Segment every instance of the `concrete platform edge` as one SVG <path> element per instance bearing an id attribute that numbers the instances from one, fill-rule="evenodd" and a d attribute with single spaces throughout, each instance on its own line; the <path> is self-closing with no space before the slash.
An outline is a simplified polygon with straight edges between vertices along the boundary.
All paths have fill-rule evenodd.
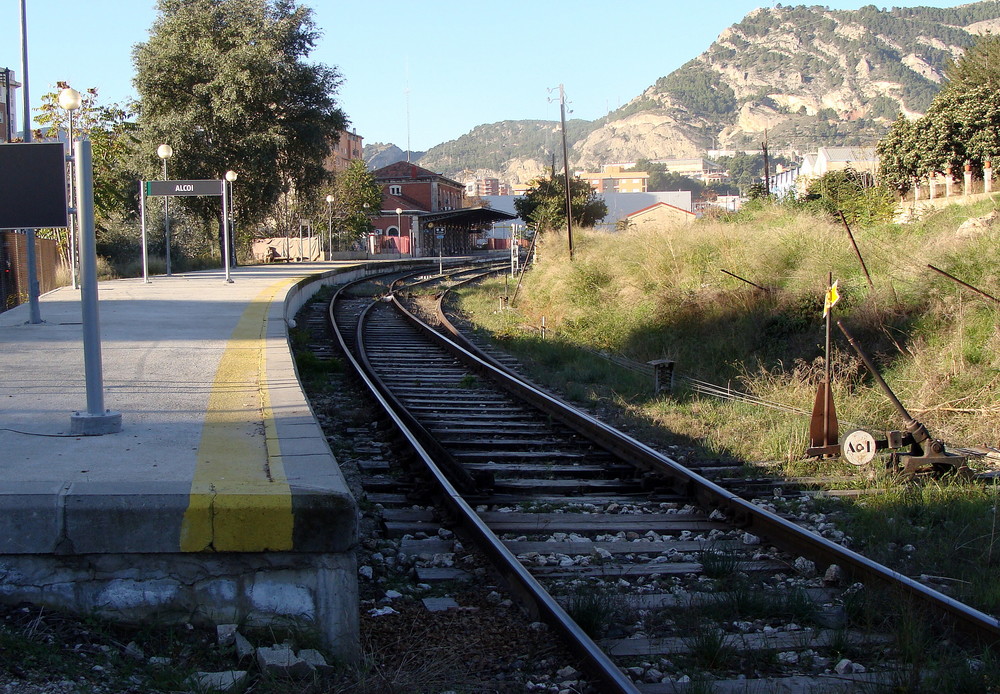
<path id="1" fill-rule="evenodd" d="M 314 630 L 337 658 L 354 661 L 359 651 L 357 567 L 353 549 L 357 541 L 358 507 L 299 385 L 287 331 L 290 318 L 322 287 L 387 269 L 428 267 L 431 261 L 417 260 L 352 266 L 314 274 L 292 284 L 269 308 L 265 341 L 265 371 L 269 383 L 280 380 L 283 386 L 272 397 L 274 435 L 266 439 L 268 459 L 280 460 L 292 492 L 295 533 L 293 550 L 278 552 L 179 552 L 180 520 L 189 502 L 190 482 L 112 483 L 6 482 L 0 496 L 0 602 L 26 602 L 129 622 L 204 623 L 240 622 Z"/>

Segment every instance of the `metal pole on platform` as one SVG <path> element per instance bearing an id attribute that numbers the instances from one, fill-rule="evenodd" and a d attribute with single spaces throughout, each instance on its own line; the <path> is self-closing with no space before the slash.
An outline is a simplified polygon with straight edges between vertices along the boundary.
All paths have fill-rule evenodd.
<path id="1" fill-rule="evenodd" d="M 228 283 L 233 283 L 230 273 L 230 252 L 228 214 L 228 198 L 226 180 L 221 181 L 222 189 L 223 232 L 223 250 L 224 258 L 225 280 Z"/>
<path id="2" fill-rule="evenodd" d="M 168 196 L 164 196 L 164 219 L 165 241 L 165 274 L 170 277 L 171 273 L 171 247 Z M 157 156 L 162 159 L 163 169 L 163 180 L 167 182 L 167 160 L 174 154 L 171 146 L 167 144 L 160 144 L 157 149 Z"/>
<path id="3" fill-rule="evenodd" d="M 141 240 L 143 279 L 143 283 L 149 283 L 148 272 L 148 256 L 146 226 L 146 210 L 145 181 L 139 181 L 140 204 Z"/>
<path id="4" fill-rule="evenodd" d="M 75 435 L 97 435 L 121 432 L 122 427 L 121 413 L 105 410 L 104 405 L 100 331 L 99 324 L 96 241 L 93 194 L 92 155 L 91 144 L 87 139 L 75 143 L 77 207 L 79 222 L 79 232 L 81 272 L 81 299 L 87 408 L 86 415 L 76 411 L 71 417 L 71 433 Z"/>
<path id="5" fill-rule="evenodd" d="M 26 259 L 28 275 L 28 285 L 30 324 L 41 324 L 39 302 L 39 285 L 37 273 L 36 246 L 36 229 L 24 229 L 27 238 L 26 251 Z M 22 135 L 24 143 L 30 143 L 32 139 L 30 108 L 27 40 L 26 5 L 25 0 L 20 1 L 22 65 L 23 129 Z"/>
<path id="6" fill-rule="evenodd" d="M 69 154 L 68 158 L 70 166 L 69 187 L 69 194 L 71 205 L 75 205 L 75 173 L 73 169 L 74 123 L 74 111 L 80 108 L 82 104 L 81 94 L 77 90 L 70 88 L 65 88 L 59 93 L 58 100 L 59 106 L 68 112 L 69 124 Z M 71 213 L 69 217 L 69 255 L 72 285 L 73 289 L 78 289 L 78 273 L 75 215 Z"/>

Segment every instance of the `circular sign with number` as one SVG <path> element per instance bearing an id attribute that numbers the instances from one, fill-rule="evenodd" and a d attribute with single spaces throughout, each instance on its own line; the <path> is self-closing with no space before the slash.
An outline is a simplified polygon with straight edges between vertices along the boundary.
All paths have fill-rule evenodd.
<path id="1" fill-rule="evenodd" d="M 842 440 L 841 447 L 842 457 L 852 464 L 858 466 L 865 465 L 874 458 L 877 448 L 875 439 L 871 434 L 863 430 L 854 430 L 845 434 Z"/>

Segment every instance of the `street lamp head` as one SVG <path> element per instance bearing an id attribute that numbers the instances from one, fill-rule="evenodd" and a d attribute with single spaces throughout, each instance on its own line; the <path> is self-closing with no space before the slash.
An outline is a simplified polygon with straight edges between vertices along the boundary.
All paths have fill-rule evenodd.
<path id="1" fill-rule="evenodd" d="M 231 183 L 238 179 L 238 174 L 234 171 L 230 170 L 226 172 L 225 177 L 226 180 Z"/>
<path id="2" fill-rule="evenodd" d="M 328 194 L 325 199 L 328 204 L 332 204 L 334 201 L 334 196 Z"/>
<path id="3" fill-rule="evenodd" d="M 80 94 L 77 90 L 70 88 L 66 88 L 61 90 L 58 96 L 58 103 L 61 108 L 68 111 L 72 111 L 80 108 L 82 104 L 82 99 Z"/>
<path id="4" fill-rule="evenodd" d="M 167 144 L 161 144 L 157 149 L 157 156 L 162 159 L 168 159 L 173 156 L 173 151 L 171 146 Z"/>
<path id="5" fill-rule="evenodd" d="M 402 209 L 398 207 L 394 210 L 397 215 L 401 215 L 402 211 Z"/>

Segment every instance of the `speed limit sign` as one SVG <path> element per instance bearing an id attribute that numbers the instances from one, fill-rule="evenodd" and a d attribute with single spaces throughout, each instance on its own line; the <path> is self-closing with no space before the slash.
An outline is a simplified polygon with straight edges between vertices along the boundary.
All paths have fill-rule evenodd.
<path id="1" fill-rule="evenodd" d="M 871 434 L 866 431 L 858 429 L 846 433 L 842 439 L 841 448 L 842 456 L 850 463 L 857 466 L 865 465 L 873 459 L 876 453 L 877 448 L 875 439 Z"/>

